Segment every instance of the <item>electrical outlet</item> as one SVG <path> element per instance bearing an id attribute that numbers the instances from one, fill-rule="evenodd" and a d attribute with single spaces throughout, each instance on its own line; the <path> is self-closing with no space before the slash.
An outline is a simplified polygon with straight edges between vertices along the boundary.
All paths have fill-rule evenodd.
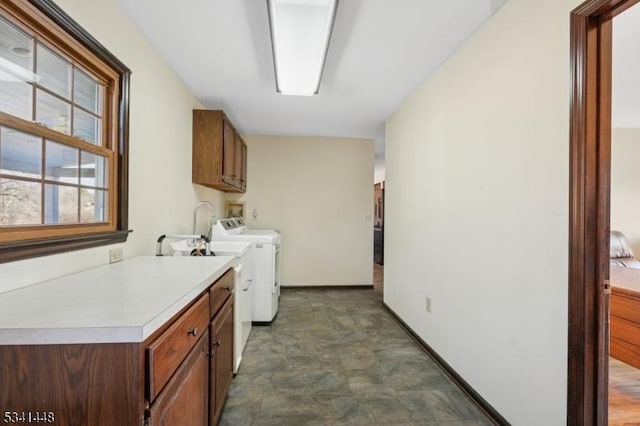
<path id="1" fill-rule="evenodd" d="M 426 302 L 425 307 L 427 312 L 430 313 L 431 313 L 431 298 L 427 296 L 426 298 Z"/>
<path id="2" fill-rule="evenodd" d="M 117 247 L 119 248 L 110 249 L 109 254 L 109 263 L 114 263 L 119 262 L 123 260 L 123 251 L 122 247 Z"/>

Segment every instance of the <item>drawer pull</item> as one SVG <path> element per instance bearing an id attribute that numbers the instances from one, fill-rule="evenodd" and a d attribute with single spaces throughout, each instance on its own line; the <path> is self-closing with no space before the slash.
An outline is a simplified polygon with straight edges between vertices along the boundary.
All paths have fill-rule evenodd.
<path id="1" fill-rule="evenodd" d="M 221 342 L 220 343 L 220 339 L 215 340 L 217 341 L 212 342 L 212 345 L 219 346 L 220 346 Z"/>
<path id="2" fill-rule="evenodd" d="M 230 292 L 232 288 L 230 286 L 226 286 L 224 287 L 223 288 L 223 289 L 229 292 Z"/>
<path id="3" fill-rule="evenodd" d="M 198 331 L 197 328 L 193 328 L 188 331 L 188 334 L 195 337 L 196 336 Z"/>

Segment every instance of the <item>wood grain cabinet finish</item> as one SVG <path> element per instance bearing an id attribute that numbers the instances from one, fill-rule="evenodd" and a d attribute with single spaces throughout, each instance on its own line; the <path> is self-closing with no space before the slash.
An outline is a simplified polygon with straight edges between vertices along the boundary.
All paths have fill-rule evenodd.
<path id="1" fill-rule="evenodd" d="M 192 182 L 226 192 L 246 192 L 247 148 L 245 143 L 231 122 L 221 110 L 193 110 L 193 117 Z"/>
<path id="2" fill-rule="evenodd" d="M 6 411 L 21 413 L 26 412 L 53 413 L 55 425 L 87 426 L 92 425 L 141 425 L 144 418 L 144 377 L 141 361 L 141 346 L 135 342 L 114 344 L 25 345 L 12 345 L 0 346 L 0 416 Z M 25 422 L 12 424 L 30 424 Z"/>
<path id="3" fill-rule="evenodd" d="M 208 348 L 209 344 L 209 332 L 205 329 L 198 341 L 171 379 L 165 389 L 150 407 L 149 424 L 153 426 L 185 425 L 194 426 L 208 426 L 208 420 L 209 356 Z"/>
<path id="4" fill-rule="evenodd" d="M 234 297 L 229 297 L 224 305 L 216 315 L 211 323 L 210 330 L 211 335 L 210 394 L 209 404 L 211 424 L 213 425 L 217 424 L 223 409 L 224 405 L 233 376 L 233 346 L 234 330 L 233 307 Z"/>
<path id="5" fill-rule="evenodd" d="M 245 143 L 237 133 L 235 142 L 234 155 L 234 174 L 236 178 L 236 185 L 242 192 L 246 192 L 246 182 L 247 160 L 247 148 Z"/>
<path id="6" fill-rule="evenodd" d="M 205 333 L 209 322 L 209 294 L 204 294 L 191 307 L 154 341 L 148 346 L 149 380 L 149 399 L 153 400 L 160 392 L 189 352 L 195 345 L 201 335 Z"/>
<path id="7" fill-rule="evenodd" d="M 611 292 L 610 305 L 610 355 L 636 368 L 640 368 L 640 270 L 632 268 L 610 265 Z"/>

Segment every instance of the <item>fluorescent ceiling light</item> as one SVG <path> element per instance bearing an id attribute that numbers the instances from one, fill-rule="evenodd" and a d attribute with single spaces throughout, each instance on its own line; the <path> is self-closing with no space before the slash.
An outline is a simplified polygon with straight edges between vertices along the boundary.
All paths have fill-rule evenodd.
<path id="1" fill-rule="evenodd" d="M 334 21 L 338 0 L 267 0 L 276 80 L 276 88 L 279 93 L 290 95 L 297 95 L 310 96 L 318 93 Z"/>
<path id="2" fill-rule="evenodd" d="M 36 82 L 40 80 L 40 76 L 10 61 L 0 57 L 0 81 L 11 82 Z"/>

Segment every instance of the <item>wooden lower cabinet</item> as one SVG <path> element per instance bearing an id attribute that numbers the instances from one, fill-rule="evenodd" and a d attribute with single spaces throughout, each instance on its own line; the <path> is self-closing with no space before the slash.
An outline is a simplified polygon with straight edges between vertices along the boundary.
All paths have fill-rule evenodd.
<path id="1" fill-rule="evenodd" d="M 211 425 L 215 425 L 219 420 L 233 375 L 233 343 L 234 329 L 233 306 L 233 297 L 229 297 L 222 308 L 218 312 L 211 323 L 211 349 L 210 378 L 210 411 Z"/>
<path id="2" fill-rule="evenodd" d="M 18 345 L 0 346 L 0 417 L 0 424 L 47 424 L 77 426 L 108 425 L 123 425 L 140 426 L 144 419 L 144 376 L 142 372 L 140 343 L 116 343 L 112 344 Z M 29 422 L 25 417 L 28 413 L 41 415 L 47 419 Z"/>
<path id="3" fill-rule="evenodd" d="M 74 426 L 143 426 L 195 426 L 216 425 L 219 419 L 233 375 L 233 268 L 223 276 L 178 314 L 168 321 L 143 343 L 130 343 L 15 345 L 0 345 L 0 416 L 7 423 L 26 423 L 20 418 L 39 411 L 43 423 Z M 220 296 L 224 302 L 217 312 L 212 312 L 211 307 L 220 306 L 209 301 L 216 284 L 231 288 L 222 292 Z"/>
<path id="4" fill-rule="evenodd" d="M 206 330 L 198 342 L 178 369 L 161 394 L 150 407 L 149 425 L 154 426 L 184 425 L 195 426 L 208 426 L 208 394 L 209 384 L 208 380 L 209 364 L 209 334 Z"/>

